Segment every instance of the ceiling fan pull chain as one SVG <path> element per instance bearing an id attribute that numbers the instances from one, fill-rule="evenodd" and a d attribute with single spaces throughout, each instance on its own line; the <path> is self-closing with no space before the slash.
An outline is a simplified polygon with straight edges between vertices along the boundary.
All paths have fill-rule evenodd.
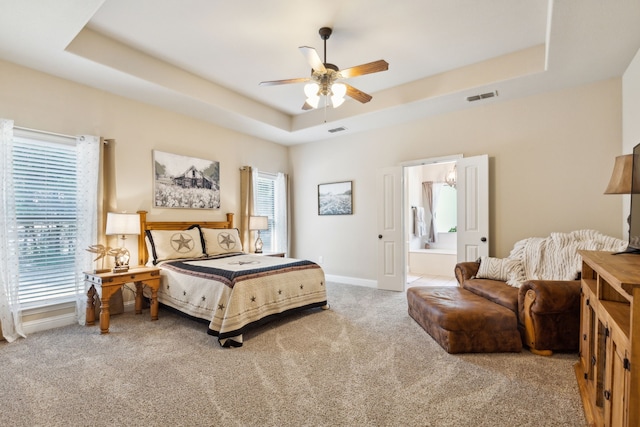
<path id="1" fill-rule="evenodd" d="M 324 105 L 324 122 L 326 125 L 327 121 L 327 112 L 328 98 L 329 97 L 325 96 Z"/>

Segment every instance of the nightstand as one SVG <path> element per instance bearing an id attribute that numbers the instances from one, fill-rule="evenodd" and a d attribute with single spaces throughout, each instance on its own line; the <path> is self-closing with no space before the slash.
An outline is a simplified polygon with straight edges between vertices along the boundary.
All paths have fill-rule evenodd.
<path id="1" fill-rule="evenodd" d="M 265 256 L 276 257 L 285 257 L 285 253 L 283 252 L 264 252 L 260 253 L 252 253 L 255 255 Z"/>
<path id="2" fill-rule="evenodd" d="M 110 315 L 109 306 L 110 297 L 127 283 L 134 283 L 136 287 L 135 302 L 135 313 L 139 315 L 142 311 L 143 286 L 146 285 L 152 290 L 150 310 L 151 320 L 158 320 L 158 305 L 157 294 L 160 284 L 160 269 L 155 267 L 147 267 L 141 266 L 132 268 L 125 272 L 110 272 L 100 273 L 84 272 L 84 282 L 91 285 L 87 293 L 86 325 L 91 326 L 95 324 L 95 312 L 94 297 L 97 292 L 100 296 L 101 301 L 100 322 L 100 328 L 101 334 L 105 334 L 109 332 Z"/>

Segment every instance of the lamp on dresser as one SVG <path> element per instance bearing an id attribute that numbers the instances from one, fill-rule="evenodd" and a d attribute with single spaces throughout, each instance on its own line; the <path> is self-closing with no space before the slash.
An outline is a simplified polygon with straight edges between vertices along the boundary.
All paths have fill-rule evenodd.
<path id="1" fill-rule="evenodd" d="M 629 154 L 625 155 L 621 155 L 616 157 L 612 173 L 609 184 L 605 190 L 604 194 L 632 194 L 633 166 L 633 154 Z M 629 239 L 631 239 L 631 213 L 627 218 L 627 223 L 629 226 Z"/>
<path id="2" fill-rule="evenodd" d="M 252 231 L 257 231 L 257 238 L 255 244 L 255 253 L 262 253 L 263 242 L 260 236 L 260 230 L 268 230 L 268 216 L 250 216 L 249 221 L 249 229 Z"/>
<path id="3" fill-rule="evenodd" d="M 615 160 L 614 167 L 610 181 L 606 189 L 604 194 L 631 194 L 632 186 L 633 153 L 625 155 L 617 156 Z"/>
<path id="4" fill-rule="evenodd" d="M 129 270 L 130 253 L 126 246 L 126 235 L 140 235 L 140 219 L 139 214 L 117 213 L 109 212 L 107 215 L 105 235 L 119 235 L 122 242 L 122 247 L 113 249 L 110 254 L 114 255 L 115 266 L 112 272 L 125 272 Z"/>

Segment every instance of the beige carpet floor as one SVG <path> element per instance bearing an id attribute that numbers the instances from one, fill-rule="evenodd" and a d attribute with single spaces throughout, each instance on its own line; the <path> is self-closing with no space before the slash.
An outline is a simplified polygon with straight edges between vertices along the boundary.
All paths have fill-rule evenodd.
<path id="1" fill-rule="evenodd" d="M 585 422 L 573 369 L 577 354 L 558 354 L 546 359 L 529 353 L 448 355 L 407 315 L 406 294 L 332 283 L 327 284 L 331 310 L 316 309 L 279 320 L 247 334 L 243 348 L 222 349 L 202 324 L 161 309 L 158 322 L 150 322 L 148 310 L 137 316 L 129 312 L 112 317 L 110 335 L 100 335 L 98 327 L 69 326 L 35 334 L 13 343 L 0 342 L 0 426 L 391 426 L 583 426 Z"/>

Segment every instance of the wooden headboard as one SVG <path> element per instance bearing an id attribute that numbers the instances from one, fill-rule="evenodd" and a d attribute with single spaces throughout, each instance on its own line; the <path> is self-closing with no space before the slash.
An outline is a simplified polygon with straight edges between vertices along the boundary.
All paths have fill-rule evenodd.
<path id="1" fill-rule="evenodd" d="M 226 215 L 227 221 L 154 221 L 156 222 L 147 221 L 146 217 L 147 211 L 138 211 L 140 218 L 140 234 L 138 238 L 138 259 L 139 265 L 146 265 L 149 256 L 147 250 L 146 242 L 145 240 L 146 230 L 187 230 L 191 225 L 197 224 L 204 228 L 217 228 L 221 229 L 228 228 L 233 228 L 233 213 L 227 213 Z"/>

